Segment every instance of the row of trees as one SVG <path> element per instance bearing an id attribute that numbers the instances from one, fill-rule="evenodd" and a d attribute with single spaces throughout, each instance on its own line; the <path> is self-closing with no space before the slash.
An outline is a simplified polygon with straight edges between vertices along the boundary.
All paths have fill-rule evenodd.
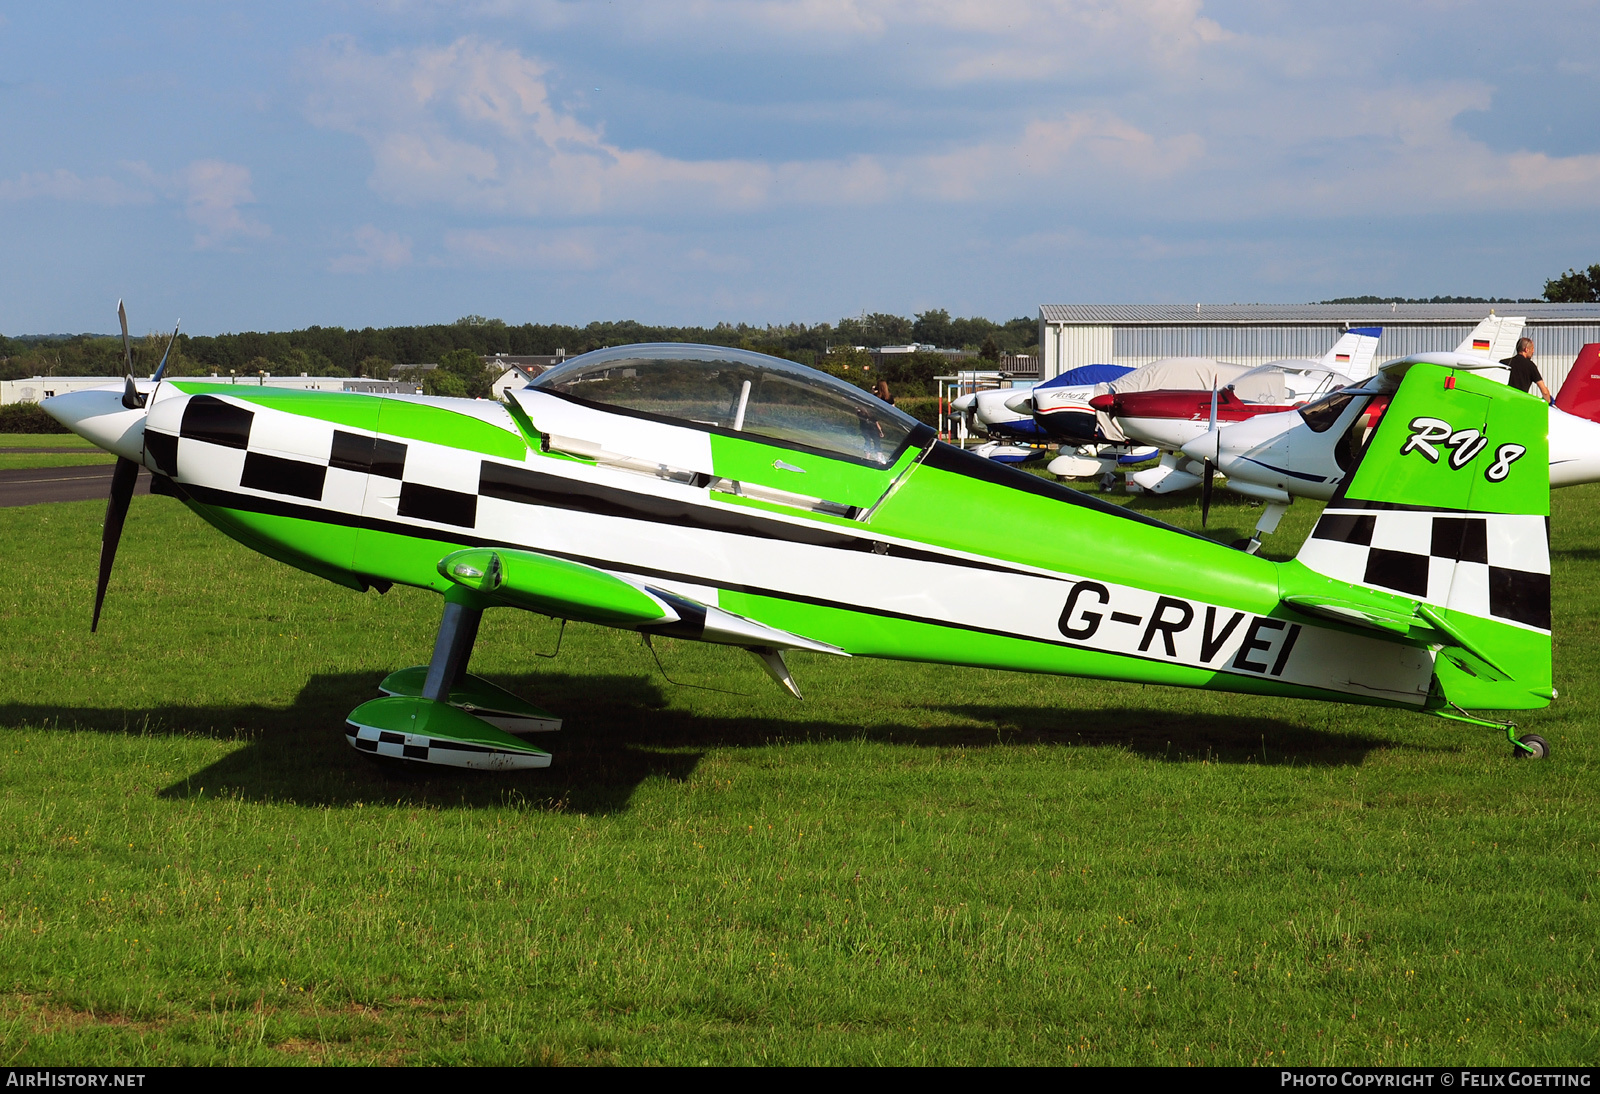
<path id="1" fill-rule="evenodd" d="M 1545 298 L 1550 301 L 1579 303 L 1600 302 L 1600 264 L 1595 264 L 1582 271 L 1570 269 L 1564 274 L 1545 283 Z"/>
<path id="2" fill-rule="evenodd" d="M 1412 298 L 1370 295 L 1338 298 L 1321 302 L 1328 304 L 1436 303 L 1468 303 L 1507 304 L 1552 302 L 1557 303 L 1587 303 L 1600 302 L 1600 263 L 1583 270 L 1570 269 L 1560 276 L 1547 280 L 1541 298 L 1510 298 L 1451 296 L 1435 296 L 1428 298 Z"/>
<path id="3" fill-rule="evenodd" d="M 441 363 L 453 350 L 475 355 L 542 355 L 563 349 L 570 355 L 604 347 L 639 342 L 695 342 L 742 347 L 819 366 L 830 348 L 922 343 L 984 352 L 990 356 L 1028 351 L 1037 341 L 1037 321 L 1024 317 L 1000 323 L 978 317 L 953 319 L 944 309 L 932 309 L 910 318 L 878 313 L 843 319 L 837 324 L 738 325 L 725 323 L 712 327 L 661 327 L 631 321 L 597 322 L 581 327 L 557 324 L 508 324 L 501 320 L 469 315 L 450 324 L 354 329 L 315 326 L 288 332 L 248 332 L 210 336 L 179 335 L 167 370 L 175 375 L 272 373 L 386 377 L 394 364 Z M 96 335 L 0 339 L 0 380 L 33 375 L 117 375 L 123 370 L 121 338 Z M 136 343 L 136 370 L 149 373 L 166 347 L 165 336 L 148 335 Z"/>

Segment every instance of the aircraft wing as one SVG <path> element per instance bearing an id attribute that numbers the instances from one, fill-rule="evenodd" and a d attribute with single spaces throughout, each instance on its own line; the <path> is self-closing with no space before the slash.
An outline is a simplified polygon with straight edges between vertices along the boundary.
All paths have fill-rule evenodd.
<path id="1" fill-rule="evenodd" d="M 753 650 L 803 650 L 849 657 L 841 648 L 763 624 L 758 621 L 579 562 L 528 550 L 504 548 L 471 548 L 449 554 L 438 563 L 439 572 L 458 585 L 480 595 L 491 604 L 516 607 L 556 617 L 746 648 Z"/>

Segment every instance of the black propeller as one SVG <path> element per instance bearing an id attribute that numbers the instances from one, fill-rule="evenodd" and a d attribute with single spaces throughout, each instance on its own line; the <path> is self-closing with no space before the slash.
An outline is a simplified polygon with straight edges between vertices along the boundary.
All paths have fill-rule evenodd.
<path id="1" fill-rule="evenodd" d="M 1213 459 L 1208 456 L 1203 462 L 1201 506 L 1203 530 L 1207 525 L 1213 489 L 1214 466 Z M 1211 401 L 1208 434 L 1215 439 L 1217 426 L 1218 410 L 1218 392 L 1216 380 L 1214 379 Z M 1215 455 L 1215 443 L 1212 454 Z"/>
<path id="2" fill-rule="evenodd" d="M 119 299 L 118 314 L 124 348 L 125 364 L 125 385 L 122 400 L 123 406 L 128 409 L 136 409 L 144 405 L 144 401 L 137 389 L 133 374 L 133 354 L 123 302 Z"/>
<path id="3" fill-rule="evenodd" d="M 181 319 L 175 326 L 165 351 L 157 368 L 150 378 L 152 382 L 158 382 L 162 379 L 181 324 Z"/>
<path id="4" fill-rule="evenodd" d="M 115 466 L 104 524 L 98 577 L 91 632 L 96 631 L 124 523 L 135 488 L 140 465 L 134 461 L 120 457 Z"/>
<path id="5" fill-rule="evenodd" d="M 136 485 L 140 466 L 138 462 L 122 457 L 115 465 L 103 530 L 102 543 L 91 632 L 96 632 L 122 531 Z M 134 377 L 134 358 L 123 301 L 118 301 L 118 314 L 124 346 L 125 366 L 125 381 L 122 405 L 128 409 L 139 409 L 145 407 L 148 396 L 138 390 Z M 176 327 L 160 362 L 151 379 L 159 382 L 167 366 L 178 331 Z"/>

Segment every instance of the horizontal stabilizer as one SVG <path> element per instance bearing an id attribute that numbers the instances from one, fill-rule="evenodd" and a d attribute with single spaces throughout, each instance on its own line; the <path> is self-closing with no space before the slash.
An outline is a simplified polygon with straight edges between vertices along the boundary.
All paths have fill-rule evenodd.
<path id="1" fill-rule="evenodd" d="M 1454 657 L 1458 664 L 1472 665 L 1475 675 L 1496 680 L 1512 680 L 1512 674 L 1497 663 L 1484 648 L 1484 643 L 1474 640 L 1465 628 L 1452 621 L 1448 614 L 1430 605 L 1422 603 L 1407 606 L 1365 603 L 1321 595 L 1289 595 L 1282 598 L 1284 603 L 1304 613 L 1352 625 L 1404 635 L 1445 648 L 1440 651 L 1448 656 L 1458 651 L 1471 656 L 1466 659 Z"/>
<path id="2" fill-rule="evenodd" d="M 1291 595 L 1283 597 L 1283 602 L 1301 612 L 1353 625 L 1374 628 L 1400 634 L 1407 634 L 1417 622 L 1416 613 L 1408 608 L 1363 603 L 1322 595 Z"/>

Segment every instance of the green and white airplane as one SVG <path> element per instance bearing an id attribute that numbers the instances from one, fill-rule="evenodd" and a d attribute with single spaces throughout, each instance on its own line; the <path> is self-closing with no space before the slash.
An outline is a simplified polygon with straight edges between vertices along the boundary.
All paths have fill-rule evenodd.
<path id="1" fill-rule="evenodd" d="M 1408 708 L 1505 730 L 1519 756 L 1546 756 L 1547 742 L 1467 711 L 1542 708 L 1552 699 L 1545 404 L 1464 370 L 1411 360 L 1391 370 L 1399 389 L 1361 459 L 1295 560 L 1276 564 L 940 442 L 929 428 L 850 385 L 795 363 L 724 347 L 664 344 L 603 349 L 565 362 L 504 401 L 299 391 L 155 377 L 110 389 L 58 395 L 43 406 L 70 429 L 119 456 L 105 527 L 95 624 L 139 466 L 151 470 L 155 492 L 176 497 L 227 535 L 269 556 L 359 591 L 401 583 L 440 592 L 444 613 L 430 664 L 396 671 L 347 720 L 354 748 L 397 759 L 491 770 L 547 766 L 551 755 L 528 739 L 560 720 L 465 670 L 483 610 L 502 608 L 747 648 L 797 697 L 784 653 L 793 649 Z"/>

